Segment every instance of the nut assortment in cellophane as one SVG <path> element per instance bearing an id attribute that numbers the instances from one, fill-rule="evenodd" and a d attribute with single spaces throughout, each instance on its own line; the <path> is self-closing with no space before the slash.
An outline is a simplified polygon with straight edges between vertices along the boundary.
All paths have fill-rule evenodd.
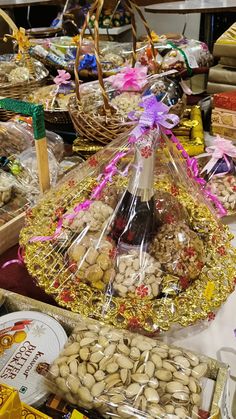
<path id="1" fill-rule="evenodd" d="M 211 317 L 234 289 L 235 267 L 235 252 L 230 243 L 231 237 L 226 227 L 221 224 L 208 197 L 222 214 L 223 210 L 221 203 L 201 186 L 202 182 L 191 168 L 192 161 L 173 135 L 162 124 L 178 119 L 177 115 L 169 114 L 166 106 L 157 102 L 155 96 L 147 96 L 144 100 L 145 111 L 138 124 L 127 137 L 119 138 L 101 151 L 91 157 L 82 165 L 72 172 L 40 201 L 27 217 L 25 228 L 21 232 L 20 243 L 24 250 L 24 259 L 28 270 L 40 286 L 53 296 L 60 305 L 81 314 L 103 320 L 118 327 L 157 333 L 176 327 L 188 326 Z M 161 115 L 165 119 L 152 121 L 150 130 L 142 129 L 143 118 L 151 108 L 158 119 Z"/>
<path id="2" fill-rule="evenodd" d="M 236 147 L 231 141 L 217 135 L 210 146 L 206 148 L 206 153 L 199 156 L 199 165 L 202 169 L 201 173 L 207 181 L 207 185 L 218 198 L 224 207 L 226 211 L 225 215 L 230 215 L 235 214 L 236 210 L 236 166 L 235 162 L 236 154 Z"/>
<path id="3" fill-rule="evenodd" d="M 176 418 L 199 418 L 202 405 L 203 381 L 209 376 L 210 366 L 205 358 L 186 350 L 170 346 L 156 340 L 129 332 L 120 330 L 88 319 L 81 319 L 73 331 L 63 350 L 51 365 L 47 378 L 49 386 L 54 392 L 74 405 L 87 409 L 96 411 L 106 418 L 114 417 L 139 419 Z"/>

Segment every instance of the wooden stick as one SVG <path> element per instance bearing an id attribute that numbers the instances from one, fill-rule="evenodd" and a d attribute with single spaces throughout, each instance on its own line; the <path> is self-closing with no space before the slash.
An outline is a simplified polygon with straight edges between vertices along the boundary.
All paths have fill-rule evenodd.
<path id="1" fill-rule="evenodd" d="M 45 191 L 49 190 L 50 186 L 50 181 L 49 166 L 47 150 L 47 141 L 46 137 L 45 137 L 35 141 L 36 155 L 37 156 L 38 172 L 39 180 L 40 192 L 44 193 Z"/>

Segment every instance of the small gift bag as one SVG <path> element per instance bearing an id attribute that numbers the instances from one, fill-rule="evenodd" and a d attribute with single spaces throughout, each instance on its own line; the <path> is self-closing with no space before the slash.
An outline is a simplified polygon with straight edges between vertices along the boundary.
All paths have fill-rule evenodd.
<path id="1" fill-rule="evenodd" d="M 200 158 L 200 163 L 203 167 L 201 172 L 207 181 L 212 193 L 216 195 L 226 210 L 228 215 L 233 215 L 236 211 L 236 146 L 232 144 L 232 142 L 221 137 L 217 136 L 214 140 L 212 146 L 207 147 L 206 150 L 207 154 L 199 156 Z"/>

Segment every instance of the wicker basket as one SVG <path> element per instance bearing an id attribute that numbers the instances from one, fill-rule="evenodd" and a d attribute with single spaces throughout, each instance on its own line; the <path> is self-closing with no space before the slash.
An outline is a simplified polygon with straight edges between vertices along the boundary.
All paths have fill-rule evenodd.
<path id="1" fill-rule="evenodd" d="M 26 63 L 28 67 L 30 74 L 34 74 L 35 68 L 37 66 L 39 70 L 42 69 L 42 76 L 37 80 L 32 80 L 32 81 L 16 83 L 16 84 L 5 83 L 0 84 L 0 97 L 6 97 L 14 99 L 20 99 L 26 96 L 33 90 L 37 88 L 46 84 L 47 78 L 49 73 L 43 65 L 43 64 L 38 61 L 33 60 L 29 55 L 27 50 L 24 52 Z M 0 8 L 0 15 L 6 22 L 12 30 L 14 34 L 19 30 L 14 23 L 4 11 Z M 9 119 L 12 115 L 12 113 L 8 111 L 4 110 L 0 110 L 0 120 L 5 120 Z"/>
<path id="2" fill-rule="evenodd" d="M 72 121 L 76 131 L 81 138 L 99 142 L 103 144 L 107 144 L 118 136 L 129 132 L 132 126 L 130 123 L 126 124 L 120 115 L 116 113 L 110 104 L 104 85 L 103 78 L 103 74 L 99 56 L 99 18 L 104 4 L 104 0 L 95 0 L 88 13 L 82 29 L 77 51 L 74 71 L 75 75 L 76 89 L 76 97 L 72 97 L 68 106 Z M 91 16 L 96 11 L 94 26 L 94 35 L 95 55 L 97 64 L 98 78 L 104 104 L 102 112 L 98 114 L 88 114 L 81 104 L 79 76 L 78 71 L 79 61 L 83 38 Z M 135 12 L 138 13 L 145 27 L 151 46 L 154 63 L 155 63 L 155 55 L 154 46 L 149 28 L 145 19 L 139 7 L 131 0 L 125 0 L 124 2 L 131 15 L 133 40 L 132 65 L 134 66 L 136 62 L 136 45 L 137 39 L 135 17 Z"/>

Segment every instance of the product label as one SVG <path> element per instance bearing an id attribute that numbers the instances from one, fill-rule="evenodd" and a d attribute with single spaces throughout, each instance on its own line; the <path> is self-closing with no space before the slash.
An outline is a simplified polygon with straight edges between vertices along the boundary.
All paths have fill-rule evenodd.
<path id="1" fill-rule="evenodd" d="M 50 364 L 59 353 L 66 339 L 63 329 L 62 340 L 57 334 L 59 327 L 59 336 L 61 331 L 60 325 L 48 316 L 42 315 L 42 320 L 35 318 L 21 318 L 17 319 L 17 313 L 14 313 L 15 320 L 0 323 L 0 382 L 4 383 L 18 389 L 22 401 L 28 404 L 32 404 L 45 393 L 47 393 L 44 380 L 44 376 L 47 372 Z M 34 317 L 41 317 L 41 315 L 34 313 Z M 4 317 L 13 316 L 13 314 L 4 316 Z"/>

